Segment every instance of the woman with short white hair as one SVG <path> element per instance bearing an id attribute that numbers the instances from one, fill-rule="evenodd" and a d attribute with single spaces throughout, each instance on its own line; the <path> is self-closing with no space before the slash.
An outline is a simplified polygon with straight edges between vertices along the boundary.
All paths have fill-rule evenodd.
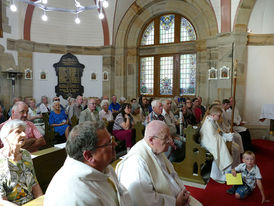
<path id="1" fill-rule="evenodd" d="M 2 143 L 3 141 L 4 147 L 0 151 L 0 205 L 21 205 L 26 203 L 33 199 L 43 195 L 43 193 L 36 178 L 34 170 L 33 163 L 31 158 L 31 154 L 26 150 L 22 148 L 26 141 L 26 136 L 25 132 L 26 126 L 25 122 L 21 120 L 10 120 L 3 126 L 0 132 L 0 136 Z"/>
<path id="2" fill-rule="evenodd" d="M 59 137 L 55 137 L 56 144 L 57 143 L 61 143 L 65 142 L 68 136 L 70 127 L 69 128 L 68 122 L 68 118 L 64 110 L 61 109 L 60 102 L 58 101 L 54 101 L 53 104 L 53 111 L 51 111 L 49 118 L 49 125 L 53 127 L 55 132 L 56 132 L 61 136 Z M 65 134 L 65 138 L 64 136 Z"/>
<path id="3" fill-rule="evenodd" d="M 108 100 L 104 100 L 101 102 L 101 106 L 102 110 L 99 112 L 99 116 L 100 120 L 108 121 L 112 121 L 113 120 L 113 116 L 111 111 L 109 109 L 108 111 L 109 105 L 109 104 Z"/>

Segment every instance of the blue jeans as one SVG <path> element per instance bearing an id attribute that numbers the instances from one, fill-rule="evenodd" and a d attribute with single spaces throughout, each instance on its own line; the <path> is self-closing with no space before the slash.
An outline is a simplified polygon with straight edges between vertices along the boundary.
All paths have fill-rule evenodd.
<path id="1" fill-rule="evenodd" d="M 245 183 L 242 185 L 237 186 L 235 193 L 238 193 L 239 194 L 241 199 L 242 199 L 248 196 L 252 191 L 249 186 Z"/>

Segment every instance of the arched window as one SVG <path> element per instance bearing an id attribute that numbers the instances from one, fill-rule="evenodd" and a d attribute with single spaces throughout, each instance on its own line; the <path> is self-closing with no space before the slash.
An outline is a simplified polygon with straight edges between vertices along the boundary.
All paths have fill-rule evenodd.
<path id="1" fill-rule="evenodd" d="M 189 52 L 189 48 L 184 50 L 184 43 L 190 42 L 196 40 L 196 34 L 193 26 L 187 19 L 180 15 L 176 14 L 165 14 L 155 18 L 144 28 L 140 43 L 140 51 L 145 51 L 140 53 L 139 93 L 145 95 L 161 96 L 178 95 L 195 95 L 196 85 L 196 52 Z M 178 49 L 178 44 L 182 44 L 182 47 L 178 53 L 176 48 L 174 53 L 170 51 L 175 44 Z M 152 54 L 146 55 L 151 47 Z M 165 52 L 167 48 L 169 52 Z M 145 52 L 145 55 L 141 54 Z"/>

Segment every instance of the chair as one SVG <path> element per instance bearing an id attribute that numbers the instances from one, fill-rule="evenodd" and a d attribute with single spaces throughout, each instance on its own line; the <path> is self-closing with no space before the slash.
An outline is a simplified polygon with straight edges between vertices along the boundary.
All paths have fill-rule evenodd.
<path id="1" fill-rule="evenodd" d="M 184 180 L 198 183 L 203 184 L 207 184 L 207 179 L 203 178 L 203 174 L 207 171 L 204 170 L 209 169 L 209 171 L 211 167 L 210 165 L 213 159 L 212 155 L 208 153 L 206 149 L 202 148 L 200 144 L 198 143 L 197 142 L 200 136 L 199 133 L 199 129 L 195 129 L 191 126 L 189 125 L 184 131 L 185 136 L 186 134 L 185 159 L 181 162 L 177 163 L 173 163 L 174 168 L 178 174 L 180 178 Z"/>

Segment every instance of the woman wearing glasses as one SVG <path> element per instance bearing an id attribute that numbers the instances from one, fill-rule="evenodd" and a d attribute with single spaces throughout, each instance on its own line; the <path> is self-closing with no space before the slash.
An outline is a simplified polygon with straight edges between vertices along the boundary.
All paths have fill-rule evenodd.
<path id="1" fill-rule="evenodd" d="M 127 150 L 128 152 L 135 142 L 135 136 L 136 132 L 134 128 L 133 127 L 134 123 L 133 118 L 130 113 L 131 111 L 131 105 L 127 103 L 126 103 L 121 106 L 121 109 L 115 120 L 113 128 L 113 132 L 112 132 L 115 137 L 120 140 L 125 140 L 126 144 Z"/>

